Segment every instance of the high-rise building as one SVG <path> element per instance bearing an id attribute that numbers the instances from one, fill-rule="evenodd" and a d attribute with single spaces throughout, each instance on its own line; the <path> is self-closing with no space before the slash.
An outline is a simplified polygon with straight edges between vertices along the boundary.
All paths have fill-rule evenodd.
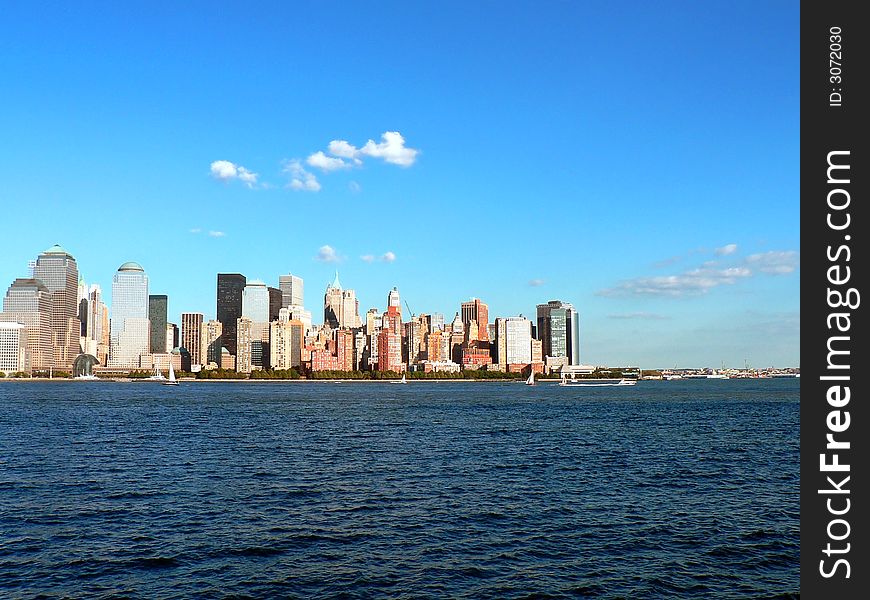
<path id="1" fill-rule="evenodd" d="M 214 363 L 217 367 L 221 367 L 222 333 L 222 325 L 220 321 L 214 320 L 209 320 L 204 326 L 200 353 L 202 364 L 206 366 Z"/>
<path id="2" fill-rule="evenodd" d="M 237 339 L 236 371 L 243 373 L 250 373 L 253 367 L 252 358 L 253 349 L 252 344 L 253 340 L 252 333 L 252 321 L 246 317 L 240 317 L 236 322 Z"/>
<path id="3" fill-rule="evenodd" d="M 79 280 L 77 295 L 78 309 L 78 316 L 80 323 L 80 337 L 87 337 L 87 326 L 89 314 L 88 301 L 88 289 L 87 285 L 81 276 Z M 84 348 L 81 349 L 84 353 Z"/>
<path id="4" fill-rule="evenodd" d="M 356 328 L 361 326 L 358 302 L 355 295 L 355 291 L 351 289 L 346 290 L 342 289 L 337 272 L 334 281 L 327 287 L 324 299 L 324 323 L 333 329 L 340 328 Z"/>
<path id="5" fill-rule="evenodd" d="M 26 349 L 27 345 L 27 329 L 23 324 L 16 322 L 0 322 L 0 373 L 8 374 L 18 372 L 25 372 L 30 371 Z"/>
<path id="6" fill-rule="evenodd" d="M 396 308 L 397 312 L 401 313 L 401 304 L 400 295 L 396 287 L 394 287 L 389 291 L 388 295 L 387 308 L 392 307 Z"/>
<path id="7" fill-rule="evenodd" d="M 430 315 L 427 315 L 429 330 L 430 333 L 438 330 L 443 331 L 445 328 L 445 319 L 443 313 L 434 313 Z"/>
<path id="8" fill-rule="evenodd" d="M 251 321 L 251 367 L 260 369 L 268 367 L 270 351 L 268 347 L 269 337 L 270 309 L 273 305 L 272 301 L 274 296 L 264 282 L 257 280 L 251 280 L 244 289 L 242 296 L 242 316 Z"/>
<path id="9" fill-rule="evenodd" d="M 495 334 L 496 348 L 493 358 L 496 364 L 503 366 L 507 364 L 507 349 L 506 326 L 506 319 L 499 317 L 495 321 L 496 336 Z"/>
<path id="10" fill-rule="evenodd" d="M 579 317 L 573 305 L 557 300 L 552 300 L 547 303 L 537 305 L 537 332 L 542 344 L 542 351 L 544 356 L 555 357 L 567 357 L 570 365 L 580 365 Z"/>
<path id="11" fill-rule="evenodd" d="M 179 347 L 180 338 L 178 325 L 173 323 L 167 323 L 166 327 L 165 342 L 165 347 L 164 352 L 168 354 L 173 352 L 177 348 Z"/>
<path id="12" fill-rule="evenodd" d="M 278 319 L 280 309 L 282 308 L 282 293 L 280 289 L 272 287 L 268 287 L 269 301 L 268 322 L 270 322 Z"/>
<path id="13" fill-rule="evenodd" d="M 168 346 L 167 341 L 168 309 L 168 295 L 149 295 L 148 300 L 148 316 L 150 323 L 150 353 L 165 353 Z"/>
<path id="14" fill-rule="evenodd" d="M 282 307 L 290 308 L 295 307 L 304 307 L 303 282 L 301 277 L 289 274 L 279 276 L 279 287 L 282 298 L 281 303 Z"/>
<path id="15" fill-rule="evenodd" d="M 282 307 L 278 320 L 270 322 L 270 364 L 272 369 L 288 369 L 301 366 L 301 354 L 304 343 L 304 325 L 299 321 L 289 319 L 289 311 L 287 307 Z"/>
<path id="16" fill-rule="evenodd" d="M 134 262 L 126 262 L 120 266 L 113 279 L 111 311 L 109 366 L 116 368 L 138 368 L 140 355 L 150 353 L 150 323 L 148 317 L 148 278 L 142 267 Z"/>
<path id="17" fill-rule="evenodd" d="M 31 278 L 19 278 L 14 281 L 8 289 L 3 302 L 3 311 L 0 315 L 0 321 L 19 323 L 25 325 L 26 351 L 31 368 L 41 370 L 56 366 L 53 341 L 52 316 L 52 295 L 47 288 L 40 280 Z"/>
<path id="18" fill-rule="evenodd" d="M 499 362 L 506 365 L 519 364 L 523 365 L 532 363 L 531 348 L 531 321 L 521 316 L 517 317 L 511 317 L 504 319 L 505 328 L 506 350 L 506 359 L 504 363 Z"/>
<path id="19" fill-rule="evenodd" d="M 478 334 L 474 341 L 489 341 L 488 330 L 488 308 L 487 304 L 477 298 L 472 298 L 470 301 L 461 303 L 461 309 L 462 321 L 467 329 L 472 321 L 477 322 Z"/>
<path id="20" fill-rule="evenodd" d="M 109 317 L 108 308 L 102 300 L 102 292 L 99 285 L 94 284 L 89 287 L 87 295 L 87 317 L 85 321 L 86 326 L 84 335 L 85 339 L 82 350 L 86 353 L 96 357 L 100 365 L 106 365 L 109 347 Z"/>
<path id="21" fill-rule="evenodd" d="M 41 281 L 52 296 L 51 324 L 56 368 L 71 369 L 74 359 L 80 352 L 79 339 L 81 335 L 81 326 L 78 316 L 78 289 L 79 275 L 75 259 L 62 247 L 55 245 L 38 256 L 33 269 L 33 277 Z"/>
<path id="22" fill-rule="evenodd" d="M 202 351 L 203 323 L 204 317 L 203 313 L 183 312 L 181 315 L 181 347 L 184 347 L 190 353 L 192 365 L 201 365 L 206 364 L 204 354 Z"/>
<path id="23" fill-rule="evenodd" d="M 270 294 L 269 289 L 263 281 L 257 280 L 250 280 L 245 286 L 242 293 L 242 316 L 246 317 L 254 322 L 266 323 L 270 322 L 269 314 L 270 308 Z"/>
<path id="24" fill-rule="evenodd" d="M 222 274 L 217 275 L 217 304 L 216 311 L 217 319 L 222 325 L 222 345 L 228 350 L 231 355 L 235 355 L 237 351 L 237 336 L 236 331 L 237 319 L 242 316 L 242 294 L 246 284 L 246 276 L 239 274 Z"/>

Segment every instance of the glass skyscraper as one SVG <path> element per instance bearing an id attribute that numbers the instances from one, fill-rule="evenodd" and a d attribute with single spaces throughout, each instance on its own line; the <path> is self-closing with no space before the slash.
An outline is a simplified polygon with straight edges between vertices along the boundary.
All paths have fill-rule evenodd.
<path id="1" fill-rule="evenodd" d="M 141 266 L 134 262 L 127 262 L 120 266 L 113 279 L 111 313 L 109 366 L 117 368 L 138 368 L 140 355 L 150 353 L 150 325 L 148 315 L 149 309 L 148 278 Z"/>
<path id="2" fill-rule="evenodd" d="M 579 320 L 577 312 L 571 304 L 562 302 L 558 300 L 552 300 L 545 304 L 537 305 L 537 331 L 542 344 L 542 355 L 553 357 L 567 357 L 570 365 L 580 365 Z"/>
<path id="3" fill-rule="evenodd" d="M 78 293 L 79 275 L 75 259 L 62 247 L 55 245 L 39 255 L 33 268 L 33 277 L 41 281 L 48 290 L 52 299 L 51 317 L 52 343 L 54 348 L 55 366 L 59 368 L 70 368 L 80 349 L 79 340 L 81 332 L 81 323 L 78 318 Z"/>
<path id="4" fill-rule="evenodd" d="M 222 332 L 221 337 L 223 346 L 233 355 L 237 355 L 237 319 L 242 316 L 242 294 L 246 284 L 246 276 L 239 274 L 221 274 L 217 275 L 217 300 L 216 315 L 222 326 Z"/>
<path id="5" fill-rule="evenodd" d="M 168 305 L 168 295 L 149 295 L 148 316 L 150 323 L 150 349 L 151 353 L 162 353 L 166 352 L 167 344 Z"/>

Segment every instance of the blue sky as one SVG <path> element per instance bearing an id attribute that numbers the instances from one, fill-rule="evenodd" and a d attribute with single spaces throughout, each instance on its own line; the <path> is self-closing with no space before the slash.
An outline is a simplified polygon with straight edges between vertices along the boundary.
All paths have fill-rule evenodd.
<path id="1" fill-rule="evenodd" d="M 39 252 L 58 242 L 74 255 L 87 282 L 101 284 L 108 297 L 116 267 L 129 259 L 141 263 L 149 275 L 152 293 L 168 293 L 172 320 L 185 310 L 214 315 L 217 272 L 240 272 L 276 286 L 278 275 L 291 272 L 305 279 L 306 306 L 322 319 L 322 294 L 338 268 L 344 286 L 356 289 L 362 310 L 385 307 L 387 291 L 395 284 L 414 312 L 442 312 L 449 318 L 472 295 L 488 302 L 491 316 L 534 315 L 535 304 L 556 298 L 574 303 L 581 315 L 582 362 L 655 366 L 799 366 L 799 6 L 792 2 L 685 2 L 271 3 L 87 3 L 38 7 L 22 2 L 6 3 L 0 27 L 0 201 L 2 212 L 0 287 L 5 288 Z"/>

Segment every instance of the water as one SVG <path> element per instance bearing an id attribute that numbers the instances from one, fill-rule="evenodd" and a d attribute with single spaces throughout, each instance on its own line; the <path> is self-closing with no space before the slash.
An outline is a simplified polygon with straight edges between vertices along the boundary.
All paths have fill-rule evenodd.
<path id="1" fill-rule="evenodd" d="M 564 388 L 549 384 L 416 382 L 401 386 L 379 383 L 184 383 L 176 389 L 140 382 L 0 383 L 0 596 L 257 597 L 674 597 L 787 597 L 799 590 L 799 380 L 642 382 L 631 388 Z"/>

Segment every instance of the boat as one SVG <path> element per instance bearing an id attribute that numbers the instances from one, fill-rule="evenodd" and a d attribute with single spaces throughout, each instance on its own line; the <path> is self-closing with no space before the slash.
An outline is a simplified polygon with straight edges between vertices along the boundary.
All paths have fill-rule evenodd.
<path id="1" fill-rule="evenodd" d="M 172 363 L 171 357 L 170 356 L 169 365 L 169 378 L 160 382 L 163 385 L 171 385 L 176 386 L 180 383 L 176 380 L 175 374 Z"/>
<path id="2" fill-rule="evenodd" d="M 529 376 L 528 378 L 525 382 L 526 385 L 530 385 L 532 386 L 536 385 L 536 383 L 534 379 L 534 371 L 532 371 Z"/>
<path id="3" fill-rule="evenodd" d="M 572 373 L 570 377 L 563 373 L 559 386 L 587 386 L 591 387 L 600 386 L 631 386 L 636 385 L 637 379 L 623 378 L 590 379 L 576 378 Z"/>
<path id="4" fill-rule="evenodd" d="M 159 365 L 155 361 L 154 370 L 154 374 L 146 378 L 147 380 L 152 381 L 165 381 L 166 377 L 163 375 L 159 369 Z M 171 365 L 171 359 L 170 362 Z"/>
<path id="5" fill-rule="evenodd" d="M 80 375 L 75 377 L 74 380 L 81 381 L 95 381 L 100 380 L 100 378 L 92 374 L 88 375 Z"/>
<path id="6" fill-rule="evenodd" d="M 403 373 L 401 380 L 391 380 L 390 383 L 401 384 L 406 384 L 407 382 L 405 374 Z"/>

